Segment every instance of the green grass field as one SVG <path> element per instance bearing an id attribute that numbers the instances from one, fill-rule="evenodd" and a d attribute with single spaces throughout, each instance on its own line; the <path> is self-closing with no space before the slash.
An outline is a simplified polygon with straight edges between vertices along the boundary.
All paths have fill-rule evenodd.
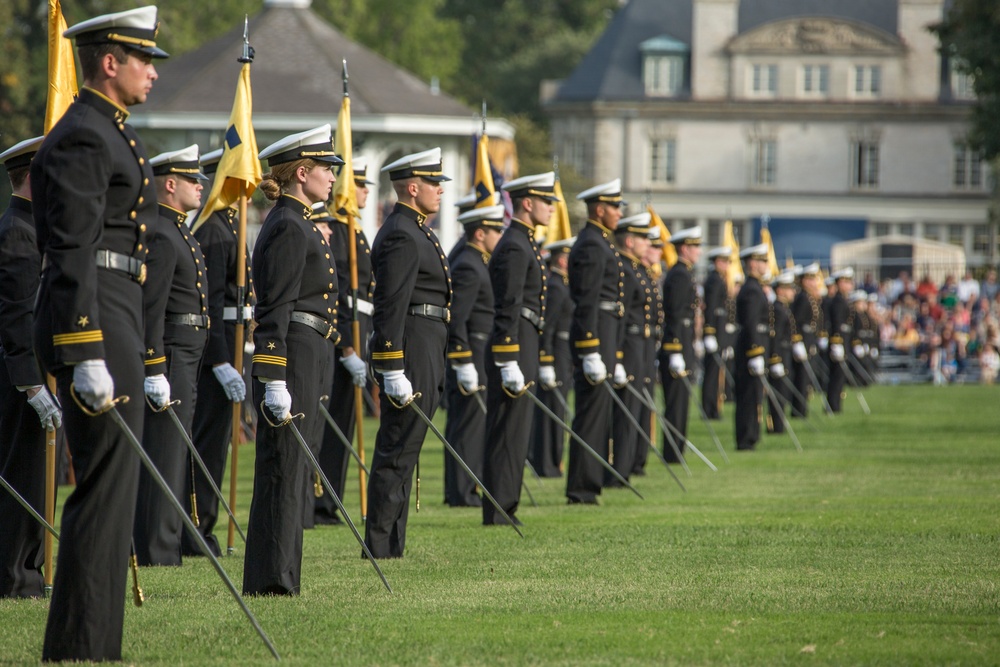
<path id="1" fill-rule="evenodd" d="M 845 413 L 832 420 L 814 418 L 818 434 L 796 422 L 805 453 L 797 454 L 787 436 L 766 438 L 755 453 L 728 452 L 732 463 L 725 465 L 693 411 L 690 438 L 721 468 L 715 474 L 694 458 L 683 495 L 657 460 L 651 458 L 648 476 L 634 480 L 645 502 L 622 490 L 605 492 L 600 507 L 566 506 L 563 480 L 528 481 L 540 507 L 525 506 L 518 513 L 525 523 L 523 541 L 509 527 L 482 528 L 477 509 L 450 509 L 442 506 L 442 447 L 429 439 L 423 454 L 421 511 L 410 515 L 406 558 L 380 563 L 396 593 L 387 594 L 346 527 L 320 527 L 305 534 L 302 595 L 292 599 L 252 599 L 248 602 L 288 665 L 393 665 L 886 664 L 1000 664 L 1000 394 L 995 387 L 874 387 L 864 392 L 874 414 L 866 418 L 852 395 L 845 402 Z M 127 662 L 146 665 L 268 664 L 272 659 L 206 560 L 190 559 L 179 569 L 145 568 L 139 577 L 148 599 L 142 608 L 127 607 L 123 653 Z M 0 601 L 0 664 L 29 664 L 39 660 L 47 607 L 46 601 Z M 252 447 L 241 447 L 240 519 L 245 522 L 251 487 Z M 222 561 L 238 587 L 242 579 L 242 549 Z M 732 448 L 732 406 L 726 406 L 726 419 L 715 427 L 726 446 Z M 357 477 L 352 471 L 346 505 L 357 518 Z M 370 452 L 376 425 L 372 420 L 366 442 Z"/>

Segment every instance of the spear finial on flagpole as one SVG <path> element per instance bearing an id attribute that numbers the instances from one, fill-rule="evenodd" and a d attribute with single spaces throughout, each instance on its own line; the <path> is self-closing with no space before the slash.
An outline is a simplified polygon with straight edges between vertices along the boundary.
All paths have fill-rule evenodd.
<path id="1" fill-rule="evenodd" d="M 342 59 L 342 68 L 343 90 L 344 97 L 349 97 L 348 82 L 349 77 L 347 68 L 346 59 Z"/>
<path id="2" fill-rule="evenodd" d="M 555 175 L 555 179 L 558 180 L 559 178 L 559 159 L 558 154 L 553 154 L 553 170 Z"/>
<path id="3" fill-rule="evenodd" d="M 243 40 L 243 48 L 241 56 L 238 61 L 242 63 L 250 63 L 253 61 L 255 53 L 253 47 L 250 46 L 248 36 L 248 15 L 245 14 L 245 18 Z"/>
<path id="4" fill-rule="evenodd" d="M 487 114 L 487 104 L 485 99 L 483 99 L 482 104 L 482 135 L 486 136 Z"/>

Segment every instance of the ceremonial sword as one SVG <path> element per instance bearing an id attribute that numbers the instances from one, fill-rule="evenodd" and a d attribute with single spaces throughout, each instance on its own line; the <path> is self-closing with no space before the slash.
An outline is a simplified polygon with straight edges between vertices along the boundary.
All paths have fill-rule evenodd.
<path id="1" fill-rule="evenodd" d="M 708 430 L 725 462 L 729 464 L 729 459 L 717 435 L 708 418 L 700 401 L 695 401 L 698 408 L 699 414 Z M 690 397 L 694 397 L 694 391 L 686 371 L 679 374 L 679 375 L 688 391 Z"/>
<path id="2" fill-rule="evenodd" d="M 625 416 L 633 427 L 644 440 L 648 448 L 654 452 L 665 464 L 667 463 L 660 452 L 655 448 L 649 436 L 631 413 L 617 394 L 607 378 L 601 383 L 606 387 L 612 398 L 614 403 Z M 682 490 L 686 492 L 686 489 L 681 482 L 668 465 L 667 469 L 671 476 Z M 628 381 L 622 386 L 629 387 Z"/>
<path id="3" fill-rule="evenodd" d="M 320 412 L 331 429 L 349 452 L 369 477 L 371 474 L 370 469 L 366 465 L 352 445 L 350 441 L 336 423 L 329 411 L 322 402 L 330 397 L 324 395 L 319 398 L 319 404 Z"/>
<path id="4" fill-rule="evenodd" d="M 765 390 L 772 402 L 778 409 L 779 415 L 793 442 L 798 452 L 802 453 L 802 447 L 784 411 L 783 405 L 777 396 L 765 375 L 760 375 L 759 377 Z"/>

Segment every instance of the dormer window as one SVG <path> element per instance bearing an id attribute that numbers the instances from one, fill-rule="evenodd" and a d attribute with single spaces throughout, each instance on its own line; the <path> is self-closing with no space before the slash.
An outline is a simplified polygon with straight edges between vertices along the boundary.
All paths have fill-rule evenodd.
<path id="1" fill-rule="evenodd" d="M 690 49 L 687 45 L 668 36 L 664 35 L 646 41 L 639 45 L 642 54 L 643 76 L 646 95 L 652 97 L 675 97 L 686 88 L 686 73 Z"/>

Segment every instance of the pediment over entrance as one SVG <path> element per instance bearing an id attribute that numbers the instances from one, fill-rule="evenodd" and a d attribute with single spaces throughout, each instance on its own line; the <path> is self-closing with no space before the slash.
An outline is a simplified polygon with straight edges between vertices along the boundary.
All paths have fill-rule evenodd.
<path id="1" fill-rule="evenodd" d="M 902 52 L 905 48 L 899 38 L 889 33 L 862 23 L 832 18 L 795 18 L 768 23 L 733 38 L 728 45 L 728 51 L 733 54 L 825 54 L 848 55 L 894 55 Z"/>

